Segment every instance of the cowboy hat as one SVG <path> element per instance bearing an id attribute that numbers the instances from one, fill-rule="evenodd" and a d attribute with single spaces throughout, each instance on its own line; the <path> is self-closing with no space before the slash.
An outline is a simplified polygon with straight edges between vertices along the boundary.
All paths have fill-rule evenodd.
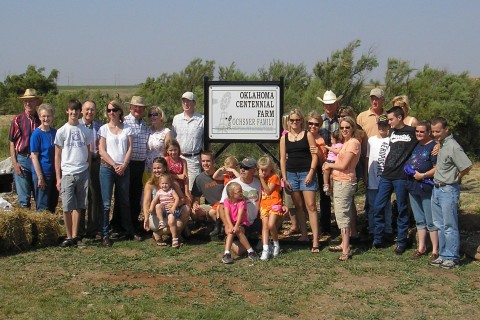
<path id="1" fill-rule="evenodd" d="M 130 103 L 130 105 L 141 106 L 146 106 L 144 100 L 144 98 L 140 96 L 132 96 Z"/>
<path id="2" fill-rule="evenodd" d="M 37 93 L 35 89 L 27 88 L 23 96 L 19 97 L 19 99 L 34 99 L 36 98 L 40 100 L 41 101 L 43 101 L 43 97 L 37 95 Z"/>
<path id="3" fill-rule="evenodd" d="M 318 100 L 325 104 L 332 104 L 340 100 L 343 96 L 344 95 L 340 95 L 338 98 L 333 91 L 329 90 L 328 90 L 324 93 L 323 98 L 317 97 Z"/>

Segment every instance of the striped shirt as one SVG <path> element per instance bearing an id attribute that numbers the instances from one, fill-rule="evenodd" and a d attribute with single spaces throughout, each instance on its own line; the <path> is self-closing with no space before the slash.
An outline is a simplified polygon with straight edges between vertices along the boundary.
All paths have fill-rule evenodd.
<path id="1" fill-rule="evenodd" d="M 147 149 L 148 139 L 150 134 L 150 130 L 144 120 L 142 119 L 139 121 L 135 119 L 135 118 L 132 114 L 128 114 L 128 115 L 124 117 L 124 123 L 129 125 L 132 129 L 133 135 L 132 152 L 131 161 L 144 161 L 147 156 Z"/>
<path id="2" fill-rule="evenodd" d="M 35 115 L 31 116 L 25 112 L 21 114 L 16 116 L 15 116 L 11 123 L 9 134 L 9 141 L 14 143 L 15 150 L 17 153 L 30 154 L 30 139 L 31 135 L 36 128 L 40 126 L 40 120 L 37 113 Z"/>
<path id="3" fill-rule="evenodd" d="M 327 146 L 331 146 L 331 136 L 334 131 L 339 129 L 339 126 L 338 117 L 335 115 L 332 120 L 329 119 L 326 114 L 322 114 L 323 123 L 321 128 L 320 129 L 319 133 L 323 138 Z"/>

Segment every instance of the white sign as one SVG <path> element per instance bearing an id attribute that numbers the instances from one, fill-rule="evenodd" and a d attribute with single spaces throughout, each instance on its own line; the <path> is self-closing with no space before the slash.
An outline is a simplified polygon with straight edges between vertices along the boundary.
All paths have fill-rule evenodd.
<path id="1" fill-rule="evenodd" d="M 280 137 L 280 87 L 277 85 L 239 85 L 235 86 L 215 85 L 209 85 L 209 138 L 213 140 L 278 140 Z"/>

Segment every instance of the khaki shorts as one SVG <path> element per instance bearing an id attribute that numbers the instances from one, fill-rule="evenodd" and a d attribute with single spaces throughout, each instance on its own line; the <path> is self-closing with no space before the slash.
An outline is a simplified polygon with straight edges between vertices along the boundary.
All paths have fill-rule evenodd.
<path id="1" fill-rule="evenodd" d="M 89 179 L 89 172 L 90 171 L 86 170 L 78 174 L 70 175 L 66 175 L 62 176 L 61 181 L 61 195 L 63 211 L 68 212 L 74 210 L 80 210 L 86 208 L 88 189 Z"/>
<path id="2" fill-rule="evenodd" d="M 333 197 L 335 216 L 338 228 L 341 229 L 350 227 L 350 223 L 352 218 L 353 212 L 352 204 L 354 196 L 357 186 L 357 182 L 344 182 L 333 180 Z"/>

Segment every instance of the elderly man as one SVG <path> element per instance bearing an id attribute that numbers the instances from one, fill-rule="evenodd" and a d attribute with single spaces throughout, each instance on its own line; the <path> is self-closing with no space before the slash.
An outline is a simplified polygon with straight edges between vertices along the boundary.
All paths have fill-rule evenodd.
<path id="1" fill-rule="evenodd" d="M 150 130 L 143 119 L 146 105 L 142 96 L 132 96 L 130 104 L 130 113 L 124 117 L 124 123 L 128 125 L 132 128 L 133 134 L 132 152 L 131 159 L 129 163 L 130 177 L 130 189 L 135 191 L 130 193 L 130 207 L 132 223 L 135 230 L 134 240 L 141 240 L 142 238 L 140 234 L 143 232 L 143 224 L 139 222 L 139 217 L 141 210 L 141 199 L 143 187 L 142 179 L 145 167 L 145 162 L 147 154 L 147 144 L 150 132 Z M 114 209 L 114 214 L 115 220 L 111 222 L 114 228 L 118 228 L 117 222 L 119 215 L 119 209 L 116 201 Z M 115 193 L 115 197 L 120 197 L 123 195 Z"/>
<path id="2" fill-rule="evenodd" d="M 356 119 L 357 124 L 361 126 L 366 133 L 369 138 L 378 134 L 377 117 L 384 113 L 383 107 L 385 98 L 385 94 L 383 90 L 379 88 L 375 88 L 370 91 L 370 106 L 369 110 L 364 111 L 359 114 Z"/>
<path id="3" fill-rule="evenodd" d="M 432 133 L 436 141 L 440 142 L 440 149 L 437 158 L 436 170 L 434 174 L 434 185 L 431 202 L 433 220 L 434 224 L 438 229 L 439 247 L 439 256 L 430 261 L 430 265 L 437 266 L 447 269 L 453 269 L 458 265 L 459 259 L 460 238 L 458 224 L 458 204 L 460 193 L 460 185 L 462 177 L 468 173 L 472 167 L 472 163 L 466 155 L 462 148 L 453 137 L 449 130 L 446 119 L 440 117 L 432 119 Z"/>
<path id="4" fill-rule="evenodd" d="M 103 209 L 101 196 L 99 175 L 100 163 L 100 157 L 98 151 L 98 147 L 100 136 L 98 135 L 98 131 L 103 124 L 99 120 L 95 119 L 97 111 L 95 102 L 91 100 L 86 100 L 82 106 L 82 117 L 78 122 L 91 131 L 90 151 L 91 153 L 91 161 L 89 174 L 88 201 L 86 211 L 84 208 L 80 213 L 80 220 L 78 230 L 79 237 L 85 236 L 89 238 L 95 238 L 98 231 L 100 213 L 101 215 Z M 86 230 L 85 229 L 85 215 L 88 214 Z"/>
<path id="5" fill-rule="evenodd" d="M 331 146 L 331 135 L 334 131 L 339 129 L 339 125 L 337 112 L 339 105 L 339 101 L 342 97 L 341 94 L 338 98 L 332 90 L 328 90 L 324 93 L 323 98 L 317 97 L 317 99 L 323 103 L 324 111 L 322 115 L 323 123 L 319 133 L 323 138 L 325 142 L 328 146 Z M 329 240 L 331 229 L 331 198 L 323 190 L 323 184 L 319 183 L 320 203 L 320 216 L 321 240 Z M 323 183 L 323 174 L 321 170 L 317 170 L 318 181 Z"/>
<path id="6" fill-rule="evenodd" d="M 30 138 L 32 133 L 40 124 L 40 120 L 37 113 L 37 107 L 42 103 L 43 98 L 38 96 L 35 89 L 26 89 L 24 95 L 18 98 L 23 101 L 24 112 L 14 117 L 11 123 L 9 132 L 10 150 L 11 159 L 14 170 L 14 177 L 19 206 L 30 208 L 30 200 L 33 189 L 32 166 L 32 162 L 30 158 Z"/>
<path id="7" fill-rule="evenodd" d="M 213 221 L 215 221 L 215 226 L 213 230 L 210 234 L 210 236 L 218 236 L 221 228 L 221 219 L 217 219 L 217 209 L 224 187 L 223 181 L 216 180 L 212 179 L 215 172 L 214 161 L 215 161 L 214 154 L 210 151 L 203 151 L 200 156 L 203 172 L 198 175 L 195 180 L 192 189 L 193 202 L 191 215 L 193 220 L 206 220 L 209 218 Z M 205 199 L 205 203 L 200 206 L 200 198 L 202 195 Z"/>
<path id="8" fill-rule="evenodd" d="M 247 237 L 261 231 L 261 222 L 259 218 L 259 206 L 261 195 L 261 184 L 259 180 L 255 175 L 257 164 L 255 159 L 247 157 L 239 163 L 240 171 L 240 177 L 230 181 L 224 188 L 218 209 L 220 218 L 221 218 L 224 224 L 226 233 L 230 233 L 233 227 L 230 219 L 226 219 L 223 204 L 224 200 L 227 199 L 227 186 L 232 182 L 236 182 L 241 185 L 244 197 L 246 199 L 247 209 L 247 219 L 251 225 L 245 228 L 245 233 Z M 246 249 L 239 242 L 234 242 L 231 249 L 238 255 L 244 253 Z M 255 261 L 259 259 L 258 255 L 252 250 L 248 252 L 249 258 Z"/>
<path id="9" fill-rule="evenodd" d="M 182 102 L 183 112 L 174 116 L 172 123 L 172 129 L 173 135 L 179 143 L 181 148 L 181 156 L 186 160 L 188 168 L 189 184 L 189 188 L 192 189 L 193 184 L 197 175 L 201 172 L 200 153 L 202 149 L 204 140 L 204 115 L 195 112 L 196 102 L 196 95 L 192 92 L 185 92 L 181 97 Z"/>

